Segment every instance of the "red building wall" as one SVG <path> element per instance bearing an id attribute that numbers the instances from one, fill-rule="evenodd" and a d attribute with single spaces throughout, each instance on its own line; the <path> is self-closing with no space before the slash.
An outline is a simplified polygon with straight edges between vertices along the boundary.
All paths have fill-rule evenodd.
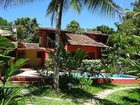
<path id="1" fill-rule="evenodd" d="M 84 52 L 88 54 L 89 53 L 93 53 L 93 58 L 95 59 L 99 59 L 101 57 L 101 53 L 99 52 L 101 52 L 101 48 L 99 48 L 92 46 L 86 46 L 72 45 L 67 45 L 66 44 L 65 49 L 71 52 L 75 52 L 78 48 L 81 48 Z"/>

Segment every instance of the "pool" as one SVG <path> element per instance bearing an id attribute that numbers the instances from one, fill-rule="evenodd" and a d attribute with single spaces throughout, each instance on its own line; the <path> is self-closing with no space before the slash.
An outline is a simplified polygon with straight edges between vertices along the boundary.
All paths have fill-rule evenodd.
<path id="1" fill-rule="evenodd" d="M 111 75 L 105 74 L 98 74 L 100 75 L 95 75 L 96 78 L 137 78 L 137 76 L 128 75 L 122 74 L 115 74 Z"/>
<path id="2" fill-rule="evenodd" d="M 140 83 L 140 78 L 137 78 L 137 76 L 122 74 L 112 74 L 114 75 L 108 74 L 103 73 L 105 74 L 97 74 L 93 76 L 92 76 L 88 73 L 82 73 L 84 74 L 78 73 L 73 73 L 73 75 L 72 73 L 73 77 L 83 77 L 88 78 L 88 77 L 93 80 L 94 83 L 98 83 L 101 84 L 105 83 L 118 84 L 131 84 Z"/>

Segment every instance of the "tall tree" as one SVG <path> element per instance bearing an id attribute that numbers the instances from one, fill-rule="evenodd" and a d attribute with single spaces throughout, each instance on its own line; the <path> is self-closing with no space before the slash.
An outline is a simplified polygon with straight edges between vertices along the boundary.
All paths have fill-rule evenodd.
<path id="1" fill-rule="evenodd" d="M 17 30 L 17 34 L 18 40 L 20 40 L 24 42 L 36 42 L 37 43 L 39 39 L 37 35 L 34 35 L 35 32 L 38 28 L 38 24 L 36 18 L 30 19 L 29 17 L 26 17 L 22 18 L 17 18 L 17 20 L 13 22 L 16 24 Z"/>
<path id="2" fill-rule="evenodd" d="M 7 28 L 11 28 L 12 24 L 12 22 L 8 22 L 7 20 L 2 18 L 1 16 L 0 19 L 0 28 L 3 29 Z"/>
<path id="3" fill-rule="evenodd" d="M 66 26 L 66 30 L 73 32 L 71 33 L 75 33 L 79 34 L 83 33 L 84 29 L 81 28 L 79 23 L 77 21 L 73 20 L 70 22 L 71 23 Z"/>
<path id="4" fill-rule="evenodd" d="M 107 35 L 115 33 L 114 29 L 109 27 L 105 25 L 100 25 L 102 26 L 97 26 L 97 31 L 99 31 L 103 33 L 104 34 L 109 34 Z"/>
<path id="5" fill-rule="evenodd" d="M 56 15 L 56 33 L 55 38 L 56 36 L 55 46 L 56 44 L 55 49 L 55 53 L 54 57 L 55 65 L 54 84 L 54 89 L 55 87 L 56 91 L 59 91 L 59 60 L 58 56 L 59 52 L 60 42 L 61 26 L 62 16 L 63 11 L 66 10 L 71 7 L 75 10 L 79 12 L 80 12 L 80 11 L 83 5 L 84 6 L 88 6 L 90 11 L 91 9 L 94 12 L 98 12 L 102 13 L 107 16 L 115 16 L 116 13 L 120 15 L 122 12 L 119 6 L 115 4 L 112 0 L 51 0 L 47 9 L 47 15 L 52 15 L 52 22 L 54 18 Z"/>

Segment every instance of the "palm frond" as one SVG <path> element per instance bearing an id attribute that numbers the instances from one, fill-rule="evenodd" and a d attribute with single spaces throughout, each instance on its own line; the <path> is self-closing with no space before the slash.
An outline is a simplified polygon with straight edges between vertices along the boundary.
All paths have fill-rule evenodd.
<path id="1" fill-rule="evenodd" d="M 118 14 L 120 18 L 124 15 L 123 11 L 122 11 L 121 7 L 114 2 L 112 1 L 114 0 L 85 0 L 85 4 L 89 6 L 87 7 L 93 12 L 97 12 L 104 15 L 104 16 L 108 16 L 115 17 L 116 15 L 117 14 Z"/>
<path id="2" fill-rule="evenodd" d="M 63 12 L 68 10 L 70 8 L 74 9 L 75 11 L 79 13 L 82 7 L 82 1 L 80 0 L 64 0 L 63 5 Z M 50 2 L 48 7 L 46 11 L 46 16 L 50 15 L 51 17 L 51 25 L 53 25 L 53 23 L 55 20 L 56 15 L 57 5 L 60 0 L 51 0 L 51 2 Z"/>
<path id="3" fill-rule="evenodd" d="M 23 5 L 27 3 L 29 3 L 37 0 L 0 0 L 0 6 L 5 9 L 8 7 L 13 6 Z"/>

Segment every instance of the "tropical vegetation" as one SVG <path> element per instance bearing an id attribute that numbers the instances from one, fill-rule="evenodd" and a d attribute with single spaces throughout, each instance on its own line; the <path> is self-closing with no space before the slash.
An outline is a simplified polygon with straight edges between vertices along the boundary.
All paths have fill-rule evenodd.
<path id="1" fill-rule="evenodd" d="M 7 82 L 11 79 L 9 78 L 12 77 L 16 70 L 20 69 L 18 68 L 20 67 L 27 61 L 22 59 L 21 60 L 17 60 L 14 64 L 14 59 L 11 57 L 6 55 L 9 53 L 9 52 L 13 50 L 14 46 L 14 44 L 9 40 L 1 36 L 0 37 L 0 54 L 1 52 L 0 57 L 0 84 L 3 84 L 0 87 L 0 104 L 3 105 L 19 105 L 19 103 L 24 103 L 23 96 L 22 96 L 18 93 L 22 90 L 21 89 L 20 87 L 8 87 L 6 86 Z"/>
<path id="2" fill-rule="evenodd" d="M 16 32 L 17 36 L 17 39 L 23 42 L 27 42 L 30 43 L 28 42 L 32 43 L 30 42 L 35 43 L 39 43 L 39 36 L 36 31 L 38 28 L 38 24 L 36 18 L 31 19 L 28 17 L 24 17 L 26 18 L 16 18 L 18 19 L 14 21 L 14 25 L 15 23 L 17 30 L 17 34 Z"/>
<path id="3" fill-rule="evenodd" d="M 120 15 L 121 13 L 122 15 L 122 12 L 119 6 L 112 1 L 96 0 L 92 1 L 94 0 L 82 0 L 84 1 L 76 0 L 52 0 L 49 4 L 47 11 L 47 15 L 52 15 L 52 22 L 55 17 L 56 21 L 56 32 L 55 51 L 54 58 L 55 64 L 54 64 L 55 69 L 54 78 L 54 87 L 56 91 L 59 91 L 59 65 L 60 67 L 59 63 L 59 59 L 58 57 L 60 44 L 61 40 L 60 42 L 61 26 L 61 24 L 63 11 L 69 9 L 71 7 L 78 12 L 80 12 L 81 8 L 81 7 L 86 6 L 90 9 L 88 10 L 90 10 L 94 11 L 92 12 L 99 11 L 97 12 L 102 11 L 100 12 L 105 14 L 103 15 L 110 16 L 108 15 L 112 16 L 116 15 L 116 13 Z"/>

